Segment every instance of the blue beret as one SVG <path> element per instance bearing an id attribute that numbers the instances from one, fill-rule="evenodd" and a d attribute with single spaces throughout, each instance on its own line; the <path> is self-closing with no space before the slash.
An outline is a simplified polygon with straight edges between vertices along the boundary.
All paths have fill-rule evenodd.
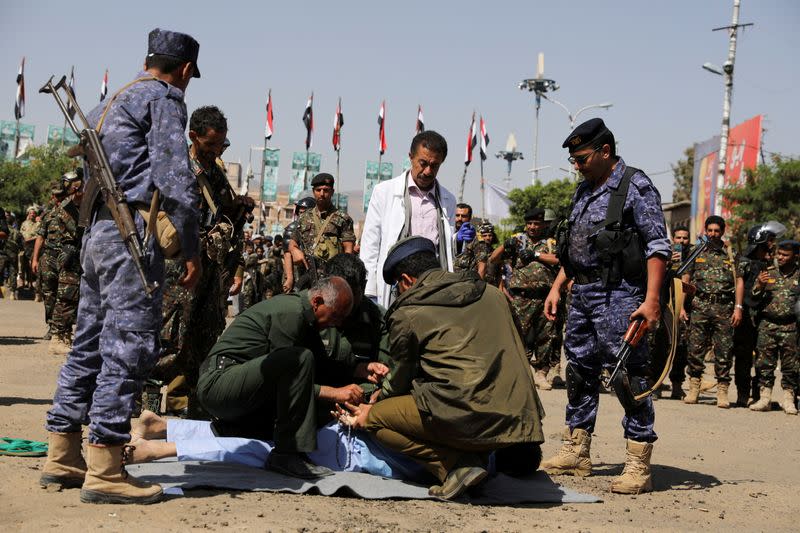
<path id="1" fill-rule="evenodd" d="M 412 236 L 400 240 L 390 248 L 383 266 L 383 279 L 388 284 L 394 283 L 393 271 L 400 262 L 412 255 L 421 252 L 428 252 L 434 255 L 437 253 L 433 242 L 425 237 L 416 236 Z"/>
<path id="2" fill-rule="evenodd" d="M 784 249 L 791 248 L 797 254 L 800 249 L 800 243 L 796 240 L 786 239 L 788 240 L 783 240 L 779 242 L 777 246 Z"/>
<path id="3" fill-rule="evenodd" d="M 175 57 L 184 61 L 194 63 L 194 73 L 193 77 L 200 78 L 200 72 L 197 63 L 199 51 L 199 44 L 194 38 L 187 34 L 165 30 L 157 28 L 149 32 L 148 43 L 148 57 L 155 55 L 163 55 Z"/>
<path id="4" fill-rule="evenodd" d="M 609 131 L 601 118 L 593 118 L 581 124 L 574 129 L 562 144 L 562 148 L 568 148 L 570 152 L 578 150 L 590 145 L 599 137 Z"/>

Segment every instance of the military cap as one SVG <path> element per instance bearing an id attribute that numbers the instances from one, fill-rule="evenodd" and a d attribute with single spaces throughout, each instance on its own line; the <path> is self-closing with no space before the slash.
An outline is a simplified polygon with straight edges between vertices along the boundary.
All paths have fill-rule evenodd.
<path id="1" fill-rule="evenodd" d="M 530 220 L 544 220 L 545 216 L 545 209 L 534 207 L 527 210 L 524 215 L 524 219 L 526 222 Z"/>
<path id="2" fill-rule="evenodd" d="M 491 233 L 494 231 L 494 227 L 491 223 L 487 222 L 485 222 L 479 226 L 478 231 L 480 233 Z"/>
<path id="3" fill-rule="evenodd" d="M 390 248 L 383 266 L 383 279 L 388 284 L 394 283 L 393 274 L 394 270 L 400 262 L 412 255 L 421 252 L 428 252 L 435 255 L 436 250 L 433 242 L 425 237 L 417 236 L 411 236 L 398 241 Z"/>
<path id="4" fill-rule="evenodd" d="M 781 249 L 786 249 L 791 248 L 795 254 L 796 253 L 800 252 L 800 243 L 796 240 L 786 239 L 788 240 L 783 240 L 778 243 L 777 247 Z"/>
<path id="5" fill-rule="evenodd" d="M 610 132 L 601 118 L 593 118 L 581 124 L 574 129 L 562 144 L 562 148 L 568 148 L 570 152 L 576 151 L 592 144 L 599 137 Z"/>
<path id="6" fill-rule="evenodd" d="M 149 33 L 148 42 L 148 57 L 155 55 L 162 55 L 174 57 L 194 64 L 194 72 L 193 77 L 199 78 L 201 76 L 197 62 L 199 51 L 199 44 L 194 38 L 187 34 L 160 29 L 156 28 Z"/>
<path id="7" fill-rule="evenodd" d="M 548 222 L 552 222 L 553 221 L 557 218 L 554 210 L 548 208 L 544 210 L 544 221 Z"/>
<path id="8" fill-rule="evenodd" d="M 320 173 L 315 175 L 311 183 L 312 188 L 320 186 L 329 186 L 333 187 L 334 183 L 334 178 L 331 174 L 327 173 Z"/>

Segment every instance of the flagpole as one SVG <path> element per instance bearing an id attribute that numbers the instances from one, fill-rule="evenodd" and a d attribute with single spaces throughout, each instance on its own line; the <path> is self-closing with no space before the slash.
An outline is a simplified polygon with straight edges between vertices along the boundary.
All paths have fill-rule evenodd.
<path id="1" fill-rule="evenodd" d="M 307 190 L 308 185 L 308 181 L 309 159 L 309 150 L 307 147 L 306 152 L 306 156 L 304 172 L 304 180 L 303 191 Z"/>
<path id="2" fill-rule="evenodd" d="M 461 180 L 459 192 L 459 203 L 463 203 L 463 198 L 465 185 L 465 181 L 467 173 L 468 168 L 468 164 L 464 164 L 464 169 Z"/>
<path id="3" fill-rule="evenodd" d="M 337 111 L 337 115 L 335 121 L 338 126 L 338 147 L 336 151 L 337 155 L 336 162 L 336 173 L 335 180 L 337 193 L 336 194 L 336 208 L 340 210 L 340 195 L 339 188 L 341 187 L 340 178 L 340 157 L 342 134 L 342 124 L 339 124 L 341 109 L 341 98 L 340 96 Z"/>
<path id="4" fill-rule="evenodd" d="M 264 224 L 265 217 L 264 210 L 264 184 L 265 180 L 266 158 L 268 147 L 268 140 L 265 135 L 264 142 L 264 150 L 262 154 L 261 178 L 260 183 L 259 206 L 259 211 L 260 215 L 259 220 L 259 227 L 258 229 L 260 234 Z"/>
<path id="5" fill-rule="evenodd" d="M 18 156 L 19 149 L 20 135 L 20 119 L 16 119 L 15 143 L 15 148 L 13 156 L 13 160 L 16 160 Z"/>
<path id="6" fill-rule="evenodd" d="M 483 166 L 484 161 L 481 156 L 480 167 L 480 178 L 481 200 L 481 218 L 485 221 L 485 192 L 484 171 L 484 164 Z"/>

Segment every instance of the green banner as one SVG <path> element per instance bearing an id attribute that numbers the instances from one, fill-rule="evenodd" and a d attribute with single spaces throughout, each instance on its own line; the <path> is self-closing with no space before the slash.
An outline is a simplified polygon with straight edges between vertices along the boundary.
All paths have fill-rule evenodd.
<path id="1" fill-rule="evenodd" d="M 411 168 L 411 164 L 410 160 L 408 156 L 407 155 L 403 162 L 402 167 L 402 172 L 404 172 L 407 170 Z"/>
<path id="2" fill-rule="evenodd" d="M 60 146 L 70 146 L 77 145 L 79 141 L 78 136 L 73 132 L 71 128 L 67 128 L 51 125 L 48 128 L 47 142 L 49 145 Z"/>
<path id="3" fill-rule="evenodd" d="M 293 203 L 299 198 L 305 187 L 306 183 L 310 184 L 312 177 L 319 172 L 321 165 L 321 155 L 313 152 L 294 152 L 292 159 L 292 168 L 289 195 L 289 200 Z"/>
<path id="4" fill-rule="evenodd" d="M 13 161 L 15 158 L 14 149 L 16 141 L 17 129 L 17 123 L 14 121 L 0 121 L 0 158 L 4 160 Z M 33 145 L 35 126 L 19 123 L 19 146 L 18 155 L 22 154 L 22 160 L 28 160 L 24 155 L 27 149 Z"/>
<path id="5" fill-rule="evenodd" d="M 277 189 L 280 149 L 276 148 L 266 148 L 263 153 L 263 164 L 262 189 L 261 193 L 264 202 L 275 202 L 277 199 Z"/>
<path id="6" fill-rule="evenodd" d="M 363 207 L 365 213 L 366 213 L 374 186 L 379 182 L 385 181 L 391 179 L 393 176 L 393 167 L 392 163 L 386 162 L 382 162 L 380 166 L 380 176 L 378 172 L 378 163 L 374 161 L 367 161 L 364 186 Z"/>
<path id="7" fill-rule="evenodd" d="M 345 213 L 349 212 L 348 211 L 348 196 L 344 194 L 339 194 L 337 193 L 334 198 L 337 209 Z"/>

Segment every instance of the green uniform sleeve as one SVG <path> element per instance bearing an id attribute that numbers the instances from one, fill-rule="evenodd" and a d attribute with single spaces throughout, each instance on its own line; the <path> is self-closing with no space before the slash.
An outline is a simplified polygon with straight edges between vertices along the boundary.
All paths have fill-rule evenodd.
<path id="1" fill-rule="evenodd" d="M 389 375 L 383 380 L 381 398 L 386 398 L 410 393 L 413 380 L 416 374 L 419 348 L 419 340 L 409 326 L 399 319 L 389 333 L 389 349 L 392 360 Z"/>

